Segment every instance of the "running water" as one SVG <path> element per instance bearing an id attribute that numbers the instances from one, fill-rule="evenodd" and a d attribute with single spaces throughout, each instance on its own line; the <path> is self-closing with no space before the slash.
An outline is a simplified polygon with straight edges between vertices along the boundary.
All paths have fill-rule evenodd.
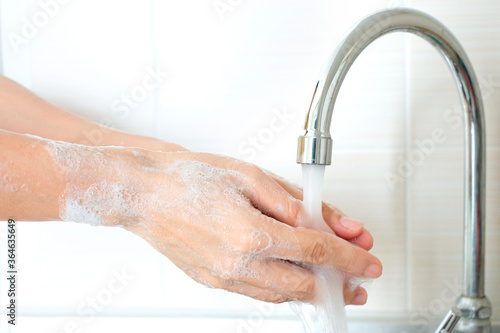
<path id="1" fill-rule="evenodd" d="M 347 277 L 346 274 L 330 267 L 315 266 L 311 268 L 315 274 L 317 281 L 317 297 L 314 304 L 298 303 L 294 303 L 290 306 L 300 317 L 307 333 L 348 333 L 343 292 L 343 287 Z M 325 167 L 324 165 L 309 165 L 303 164 L 303 203 L 306 217 L 304 222 L 301 226 L 332 233 L 333 232 L 323 219 L 322 212 L 322 202 L 321 193 Z"/>

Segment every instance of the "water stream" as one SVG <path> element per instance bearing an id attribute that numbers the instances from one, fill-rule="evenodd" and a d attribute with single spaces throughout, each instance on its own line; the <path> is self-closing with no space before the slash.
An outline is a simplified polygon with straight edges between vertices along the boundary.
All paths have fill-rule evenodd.
<path id="1" fill-rule="evenodd" d="M 343 292 L 343 288 L 346 277 L 344 273 L 329 267 L 315 266 L 310 268 L 315 272 L 317 283 L 317 298 L 314 304 L 298 303 L 292 303 L 292 308 L 300 317 L 307 333 L 348 333 Z M 301 226 L 315 229 L 323 231 L 333 232 L 323 219 L 322 212 L 322 189 L 325 167 L 324 165 L 307 165 L 302 165 L 303 171 L 303 201 L 306 218 L 304 222 Z"/>

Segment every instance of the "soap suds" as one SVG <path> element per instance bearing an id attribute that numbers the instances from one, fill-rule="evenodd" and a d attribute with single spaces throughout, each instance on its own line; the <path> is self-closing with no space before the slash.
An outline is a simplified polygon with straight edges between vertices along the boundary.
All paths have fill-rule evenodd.
<path id="1" fill-rule="evenodd" d="M 126 213 L 131 212 L 136 206 L 140 206 L 140 202 L 136 197 L 136 193 L 128 188 L 120 184 L 104 181 L 102 182 L 93 184 L 85 190 L 75 186 L 65 189 L 65 199 L 61 208 L 60 215 L 61 219 L 65 221 L 70 221 L 95 225 L 115 225 L 119 223 L 124 223 L 127 218 Z M 118 221 L 109 219 L 113 217 L 121 217 L 125 220 Z"/>
<path id="2" fill-rule="evenodd" d="M 8 174 L 7 174 L 0 178 L 0 191 L 7 192 L 17 192 L 18 188 L 18 185 L 14 183 L 13 184 L 12 176 Z"/>
<path id="3" fill-rule="evenodd" d="M 10 169 L 8 165 L 4 163 L 0 163 L 0 191 L 7 192 L 17 192 L 20 190 L 28 193 L 32 190 L 25 184 L 20 184 L 21 177 Z"/>

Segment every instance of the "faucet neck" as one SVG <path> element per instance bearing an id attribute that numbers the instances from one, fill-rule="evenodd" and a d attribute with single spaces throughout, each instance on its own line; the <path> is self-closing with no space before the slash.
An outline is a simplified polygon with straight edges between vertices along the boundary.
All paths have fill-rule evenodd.
<path id="1" fill-rule="evenodd" d="M 484 117 L 482 100 L 477 79 L 466 53 L 452 33 L 441 23 L 432 17 L 422 12 L 410 9 L 395 9 L 378 12 L 360 21 L 345 37 L 327 61 L 320 74 L 304 126 L 305 132 L 299 139 L 297 162 L 304 164 L 331 164 L 331 156 L 332 142 L 330 134 L 331 117 L 337 96 L 342 83 L 351 66 L 360 53 L 372 42 L 383 35 L 393 32 L 407 32 L 420 36 L 434 46 L 445 59 L 452 72 L 462 100 L 465 132 L 465 174 L 464 249 L 463 294 L 470 297 L 484 297 L 484 248 L 485 148 Z"/>

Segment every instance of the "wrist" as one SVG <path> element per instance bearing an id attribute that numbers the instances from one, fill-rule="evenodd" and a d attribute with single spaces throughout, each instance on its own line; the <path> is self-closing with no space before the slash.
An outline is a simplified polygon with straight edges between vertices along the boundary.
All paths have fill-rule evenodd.
<path id="1" fill-rule="evenodd" d="M 128 149 L 116 147 L 94 147 L 58 142 L 48 142 L 47 149 L 62 170 L 65 187 L 60 196 L 59 205 L 59 212 L 61 220 L 106 226 L 118 226 L 134 222 L 138 217 L 137 212 L 139 184 L 138 180 L 130 175 L 135 175 L 133 164 L 132 151 Z"/>

